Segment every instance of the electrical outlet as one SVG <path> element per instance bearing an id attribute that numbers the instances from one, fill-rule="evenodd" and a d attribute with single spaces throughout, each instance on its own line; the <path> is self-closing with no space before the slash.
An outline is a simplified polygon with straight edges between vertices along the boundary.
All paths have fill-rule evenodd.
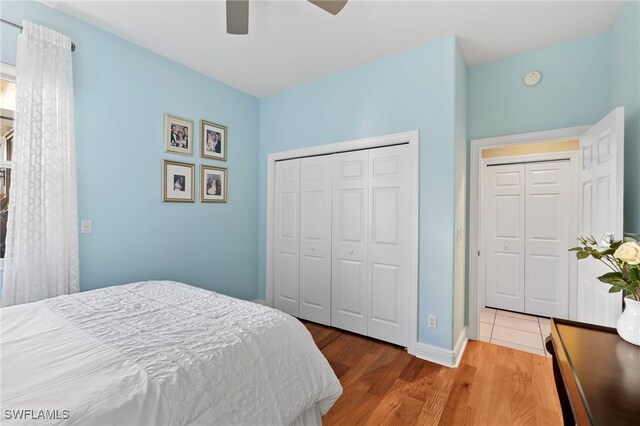
<path id="1" fill-rule="evenodd" d="M 428 318 L 428 327 L 432 328 L 436 328 L 437 326 L 437 317 L 434 315 L 429 315 Z"/>
<path id="2" fill-rule="evenodd" d="M 82 222 L 82 226 L 81 233 L 84 234 L 88 234 L 92 233 L 92 220 L 88 219 L 83 219 Z"/>

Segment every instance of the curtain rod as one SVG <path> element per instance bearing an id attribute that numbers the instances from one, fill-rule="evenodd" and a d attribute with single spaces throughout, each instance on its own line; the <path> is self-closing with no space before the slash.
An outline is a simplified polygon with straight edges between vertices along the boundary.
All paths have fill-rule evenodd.
<path id="1" fill-rule="evenodd" d="M 23 29 L 23 26 L 20 25 L 10 21 L 0 18 L 0 20 L 1 22 L 9 25 L 20 30 L 22 33 Z M 71 51 L 74 52 L 76 48 L 76 46 L 72 41 L 71 46 Z"/>

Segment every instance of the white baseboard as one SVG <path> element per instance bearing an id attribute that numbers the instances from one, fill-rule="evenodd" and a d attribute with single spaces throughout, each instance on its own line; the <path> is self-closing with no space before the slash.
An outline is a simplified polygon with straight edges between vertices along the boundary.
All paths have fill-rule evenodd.
<path id="1" fill-rule="evenodd" d="M 415 351 L 412 355 L 425 360 L 449 367 L 453 368 L 457 368 L 464 352 L 468 340 L 467 333 L 467 327 L 464 327 L 457 340 L 453 350 L 448 350 L 438 347 L 418 342 Z"/>
<path id="2" fill-rule="evenodd" d="M 257 299 L 253 300 L 253 302 L 259 304 L 263 305 L 268 306 L 265 300 L 261 299 Z"/>

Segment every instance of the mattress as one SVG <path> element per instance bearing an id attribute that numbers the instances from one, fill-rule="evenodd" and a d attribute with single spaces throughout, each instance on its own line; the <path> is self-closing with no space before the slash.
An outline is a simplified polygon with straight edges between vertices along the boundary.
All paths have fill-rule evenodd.
<path id="1" fill-rule="evenodd" d="M 297 421 L 304 413 L 315 412 L 326 413 L 342 393 L 340 384 L 327 361 L 315 345 L 306 328 L 295 318 L 271 308 L 171 281 L 148 281 L 95 290 L 1 309 L 0 378 L 0 405 L 3 424 L 36 424 L 173 425 L 288 425 Z"/>

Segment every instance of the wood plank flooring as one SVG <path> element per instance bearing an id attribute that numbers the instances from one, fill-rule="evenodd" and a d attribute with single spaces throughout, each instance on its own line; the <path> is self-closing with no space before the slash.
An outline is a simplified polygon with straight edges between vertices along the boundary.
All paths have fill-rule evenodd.
<path id="1" fill-rule="evenodd" d="M 459 367 L 452 369 L 413 357 L 400 347 L 358 335 L 309 322 L 303 321 L 317 345 L 329 361 L 344 389 L 344 393 L 323 419 L 325 425 L 562 425 L 562 418 L 554 384 L 551 360 L 545 357 L 483 342 L 469 341 Z"/>

